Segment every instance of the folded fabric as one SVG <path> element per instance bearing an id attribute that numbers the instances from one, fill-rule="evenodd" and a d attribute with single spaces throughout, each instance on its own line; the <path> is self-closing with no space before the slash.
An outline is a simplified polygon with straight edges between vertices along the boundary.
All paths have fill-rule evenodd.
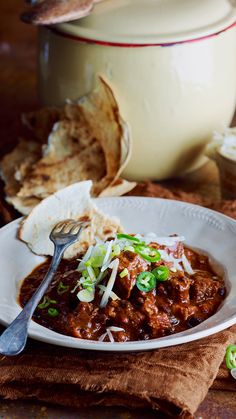
<path id="1" fill-rule="evenodd" d="M 204 339 L 186 344 L 147 352 L 118 354 L 100 353 L 88 351 L 82 351 L 66 348 L 60 348 L 49 345 L 31 341 L 24 353 L 14 358 L 1 357 L 0 366 L 0 395 L 6 398 L 15 399 L 19 398 L 28 399 L 36 399 L 63 405 L 80 407 L 96 405 L 120 405 L 130 407 L 148 407 L 154 409 L 160 409 L 164 412 L 176 416 L 188 417 L 194 414 L 200 404 L 205 397 L 217 374 L 223 358 L 226 346 L 236 340 L 236 326 Z"/>
<path id="2" fill-rule="evenodd" d="M 223 361 L 219 369 L 217 376 L 212 385 L 211 389 L 214 390 L 234 391 L 236 391 L 236 383 L 235 379 L 233 379 L 229 371 L 226 366 L 225 361 Z"/>

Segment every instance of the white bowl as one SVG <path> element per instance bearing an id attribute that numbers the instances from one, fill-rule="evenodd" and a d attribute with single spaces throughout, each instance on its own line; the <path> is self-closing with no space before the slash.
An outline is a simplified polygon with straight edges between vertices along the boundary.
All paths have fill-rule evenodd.
<path id="1" fill-rule="evenodd" d="M 224 275 L 228 294 L 216 314 L 194 328 L 166 337 L 144 341 L 137 341 L 121 343 L 99 342 L 79 339 L 59 334 L 48 329 L 32 321 L 29 328 L 29 336 L 35 339 L 61 346 L 92 350 L 111 351 L 130 351 L 147 350 L 181 344 L 205 337 L 220 331 L 236 323 L 236 263 L 235 254 L 236 232 L 236 222 L 228 217 L 207 209 L 197 206 L 175 201 L 152 198 L 130 197 L 112 198 L 97 199 L 96 203 L 100 209 L 111 215 L 118 216 L 127 232 L 131 233 L 138 232 L 142 233 L 153 232 L 160 234 L 171 234 L 175 233 L 186 236 L 186 243 L 191 246 L 200 249 L 210 255 L 212 262 L 217 270 L 221 270 Z M 16 238 L 19 220 L 17 220 L 0 229 L 0 264 L 1 268 L 0 285 L 0 321 L 7 326 L 21 310 L 17 298 L 21 282 L 44 258 L 34 255 L 27 246 Z"/>

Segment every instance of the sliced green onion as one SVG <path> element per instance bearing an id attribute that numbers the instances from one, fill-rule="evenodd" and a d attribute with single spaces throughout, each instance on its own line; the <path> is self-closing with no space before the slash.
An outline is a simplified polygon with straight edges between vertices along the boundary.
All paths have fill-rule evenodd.
<path id="1" fill-rule="evenodd" d="M 146 272 L 141 272 L 137 277 L 136 281 L 136 285 L 140 291 L 144 292 L 148 292 L 154 289 L 156 285 L 156 279 L 155 275 L 148 271 Z"/>
<path id="2" fill-rule="evenodd" d="M 64 285 L 63 282 L 60 281 L 58 286 L 57 288 L 57 292 L 60 296 L 61 295 L 68 291 L 69 290 L 69 286 L 68 285 Z"/>
<path id="3" fill-rule="evenodd" d="M 89 275 L 87 270 L 83 270 L 82 272 L 82 276 L 85 278 L 87 278 Z"/>
<path id="4" fill-rule="evenodd" d="M 89 289 L 87 288 L 93 287 L 93 282 L 91 280 L 87 280 L 81 284 L 84 289 Z"/>
<path id="5" fill-rule="evenodd" d="M 100 271 L 101 270 L 97 267 L 94 267 L 93 269 L 96 277 L 99 275 Z"/>
<path id="6" fill-rule="evenodd" d="M 57 304 L 57 301 L 55 300 L 51 300 L 48 296 L 44 296 L 42 303 L 41 302 L 38 306 L 38 308 L 42 309 L 46 308 L 51 304 Z"/>
<path id="7" fill-rule="evenodd" d="M 135 250 L 133 246 L 125 246 L 124 248 L 124 252 L 125 251 L 135 252 Z"/>
<path id="8" fill-rule="evenodd" d="M 48 309 L 48 313 L 51 317 L 55 317 L 59 315 L 59 311 L 55 308 L 50 308 Z"/>
<path id="9" fill-rule="evenodd" d="M 159 281 L 166 281 L 169 277 L 169 269 L 165 266 L 163 265 L 158 267 L 153 270 L 152 271 L 158 282 Z"/>
<path id="10" fill-rule="evenodd" d="M 121 249 L 119 245 L 113 245 L 112 248 L 112 257 L 119 256 L 121 252 Z"/>
<path id="11" fill-rule="evenodd" d="M 136 253 L 137 253 L 144 259 L 150 262 L 157 262 L 161 258 L 160 254 L 157 249 L 141 244 L 136 246 L 135 247 L 134 249 Z"/>
<path id="12" fill-rule="evenodd" d="M 96 281 L 96 276 L 94 270 L 91 266 L 88 266 L 87 268 L 89 276 L 89 277 L 92 281 Z"/>
<path id="13" fill-rule="evenodd" d="M 91 290 L 93 291 L 91 291 L 87 289 L 84 289 L 82 290 L 77 293 L 77 298 L 82 302 L 91 302 L 94 298 L 94 289 Z"/>
<path id="14" fill-rule="evenodd" d="M 119 233 L 118 235 L 117 233 L 117 238 L 120 239 L 124 239 L 132 241 L 138 243 L 140 243 L 140 240 L 139 239 L 127 234 L 123 234 Z"/>
<path id="15" fill-rule="evenodd" d="M 124 269 L 120 272 L 119 276 L 122 278 L 128 275 L 129 273 L 128 269 L 126 268 Z"/>
<path id="16" fill-rule="evenodd" d="M 225 357 L 227 369 L 228 367 L 230 370 L 236 368 L 236 345 L 229 345 L 226 350 L 226 355 Z"/>
<path id="17" fill-rule="evenodd" d="M 102 244 L 98 246 L 98 248 L 100 251 L 100 252 L 104 253 L 104 256 L 106 252 L 106 248 L 104 244 Z"/>
<path id="18" fill-rule="evenodd" d="M 85 262 L 85 266 L 88 267 L 90 266 L 94 268 L 97 268 L 102 266 L 104 260 L 105 254 L 104 252 L 96 252 L 96 254 L 92 256 Z"/>

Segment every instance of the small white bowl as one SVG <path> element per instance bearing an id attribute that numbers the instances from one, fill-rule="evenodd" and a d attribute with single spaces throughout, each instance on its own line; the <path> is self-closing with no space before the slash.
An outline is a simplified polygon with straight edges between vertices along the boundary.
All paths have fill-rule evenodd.
<path id="1" fill-rule="evenodd" d="M 224 155 L 222 155 L 218 150 L 217 153 L 216 162 L 219 169 L 220 177 L 221 194 L 223 199 L 236 199 L 236 160 L 234 160 Z"/>

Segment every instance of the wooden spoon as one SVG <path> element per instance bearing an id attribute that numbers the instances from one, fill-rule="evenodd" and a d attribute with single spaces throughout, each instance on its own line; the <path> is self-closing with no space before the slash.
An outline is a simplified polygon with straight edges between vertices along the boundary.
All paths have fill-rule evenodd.
<path id="1" fill-rule="evenodd" d="M 47 25 L 65 22 L 78 19 L 86 16 L 90 13 L 92 9 L 94 4 L 103 0 L 36 0 L 27 0 L 28 3 L 31 3 L 32 7 L 21 15 L 21 19 L 26 23 L 30 23 L 36 25 Z"/>

